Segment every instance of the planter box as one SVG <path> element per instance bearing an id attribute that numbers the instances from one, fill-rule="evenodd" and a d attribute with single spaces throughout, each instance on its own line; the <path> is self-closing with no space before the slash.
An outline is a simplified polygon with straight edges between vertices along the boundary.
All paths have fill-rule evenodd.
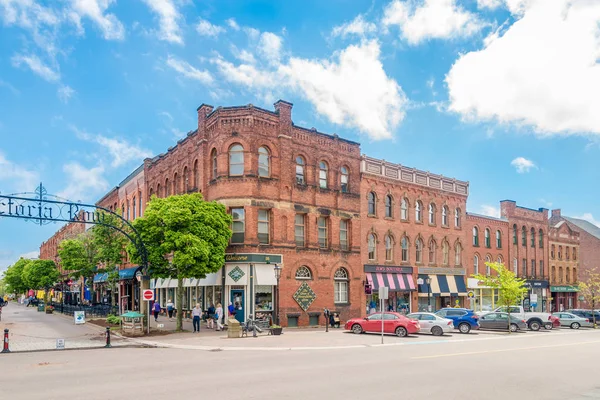
<path id="1" fill-rule="evenodd" d="M 282 329 L 284 328 L 272 328 L 271 331 L 272 335 L 281 335 L 282 333 Z"/>

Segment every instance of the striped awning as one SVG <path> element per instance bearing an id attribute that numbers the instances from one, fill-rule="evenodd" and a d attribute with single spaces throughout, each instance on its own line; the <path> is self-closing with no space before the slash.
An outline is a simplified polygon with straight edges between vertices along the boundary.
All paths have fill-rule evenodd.
<path id="1" fill-rule="evenodd" d="M 430 292 L 433 297 L 446 296 L 467 296 L 467 289 L 463 275 L 429 275 L 431 281 L 429 291 L 426 281 L 427 275 L 419 275 L 419 279 L 423 279 L 423 284 L 418 285 L 419 297 L 427 297 Z"/>
<path id="2" fill-rule="evenodd" d="M 414 280 L 411 274 L 385 273 L 366 273 L 367 279 L 373 290 L 377 290 L 381 287 L 388 287 L 392 291 L 412 291 L 416 290 Z"/>

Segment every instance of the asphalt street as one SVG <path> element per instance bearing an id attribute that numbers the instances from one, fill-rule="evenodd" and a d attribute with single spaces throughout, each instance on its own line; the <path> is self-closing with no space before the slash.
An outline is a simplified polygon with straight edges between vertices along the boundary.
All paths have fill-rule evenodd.
<path id="1" fill-rule="evenodd" d="M 0 354 L 0 398 L 22 399 L 40 397 L 52 399 L 76 398 L 97 399 L 119 399 L 131 397 L 157 399 L 200 398 L 206 397 L 262 399 L 357 398 L 462 399 L 581 399 L 600 398 L 600 332 L 588 330 L 532 333 L 482 339 L 475 336 L 453 341 L 436 341 L 421 337 L 416 339 L 406 338 L 404 344 L 376 345 L 358 348 L 320 350 L 258 351 L 209 351 L 171 348 L 143 349 L 131 348 Z"/>

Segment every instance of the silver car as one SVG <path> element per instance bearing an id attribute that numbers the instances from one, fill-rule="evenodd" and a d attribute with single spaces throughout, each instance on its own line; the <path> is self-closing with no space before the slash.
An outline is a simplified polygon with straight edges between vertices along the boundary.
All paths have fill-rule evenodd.
<path id="1" fill-rule="evenodd" d="M 420 329 L 419 333 L 430 333 L 436 336 L 440 336 L 446 333 L 452 332 L 454 328 L 453 321 L 449 319 L 443 318 L 432 313 L 424 312 L 419 312 L 415 313 L 407 314 L 407 317 L 414 320 L 418 320 L 420 324 Z"/>
<path id="2" fill-rule="evenodd" d="M 592 327 L 592 323 L 590 323 L 588 319 L 580 317 L 574 314 L 567 312 L 556 312 L 551 315 L 558 317 L 560 321 L 561 326 L 569 327 L 572 329 L 578 329 L 581 327 Z"/>

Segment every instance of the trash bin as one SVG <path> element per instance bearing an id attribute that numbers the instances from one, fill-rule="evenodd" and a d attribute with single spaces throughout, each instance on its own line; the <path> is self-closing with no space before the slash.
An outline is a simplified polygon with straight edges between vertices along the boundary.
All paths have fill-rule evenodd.
<path id="1" fill-rule="evenodd" d="M 43 302 L 39 302 L 37 307 L 37 311 L 40 312 L 44 312 L 45 310 L 45 306 Z"/>

